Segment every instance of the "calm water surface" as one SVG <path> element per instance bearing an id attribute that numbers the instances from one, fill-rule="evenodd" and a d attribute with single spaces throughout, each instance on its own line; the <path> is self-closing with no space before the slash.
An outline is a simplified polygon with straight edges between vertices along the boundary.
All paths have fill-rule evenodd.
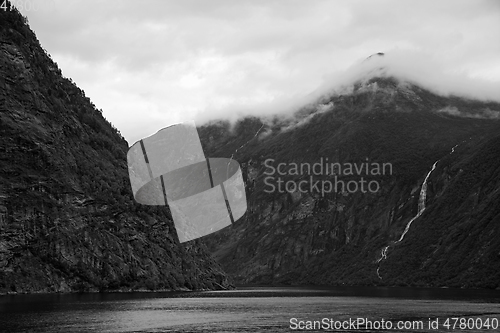
<path id="1" fill-rule="evenodd" d="M 324 289 L 318 288 L 240 288 L 234 291 L 167 293 L 138 293 L 19 295 L 0 296 L 0 332 L 192 332 L 291 332 L 291 318 L 296 318 L 296 323 L 325 319 L 335 321 L 357 320 L 362 317 L 372 321 L 391 321 L 395 326 L 398 321 L 421 322 L 425 324 L 423 328 L 395 329 L 359 329 L 345 328 L 315 331 L 355 332 L 500 332 L 500 328 L 479 329 L 475 326 L 464 329 L 448 329 L 442 325 L 447 318 L 457 317 L 466 319 L 473 318 L 476 323 L 500 321 L 500 291 L 482 290 L 472 290 L 354 287 Z M 428 328 L 429 318 L 440 321 L 438 329 Z"/>

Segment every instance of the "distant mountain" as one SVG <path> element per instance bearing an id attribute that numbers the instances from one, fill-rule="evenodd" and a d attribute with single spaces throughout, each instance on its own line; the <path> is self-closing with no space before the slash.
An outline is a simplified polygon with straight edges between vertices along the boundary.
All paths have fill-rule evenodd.
<path id="1" fill-rule="evenodd" d="M 201 243 L 197 242 L 179 245 L 168 208 L 137 205 L 132 196 L 128 175 L 126 154 L 128 149 L 127 142 L 77 86 L 69 79 L 63 78 L 57 65 L 43 49 L 19 12 L 0 10 L 0 292 L 34 292 L 111 290 L 228 288 L 230 283 L 218 264 L 211 258 Z"/>
<path id="2" fill-rule="evenodd" d="M 224 122 L 215 122 L 198 128 L 207 156 L 235 157 L 243 166 L 249 203 L 246 216 L 238 223 L 206 238 L 205 242 L 228 273 L 239 283 L 282 284 L 437 286 L 499 288 L 500 281 L 500 107 L 498 103 L 470 100 L 454 96 L 441 96 L 412 83 L 377 72 L 356 82 L 342 95 L 332 93 L 303 108 L 291 118 L 246 118 L 232 126 Z M 323 193 L 312 185 L 334 183 L 336 177 L 331 173 L 296 169 L 316 163 L 335 164 L 345 169 L 336 179 L 347 183 L 352 181 L 350 190 Z M 424 211 L 416 218 L 419 208 L 419 199 L 427 204 Z M 384 173 L 374 169 L 376 165 L 391 167 Z M 362 178 L 365 182 L 365 193 L 360 189 Z M 285 191 L 278 192 L 278 180 Z M 363 170 L 365 164 L 370 170 L 366 175 Z M 370 181 L 373 191 L 366 190 Z M 424 195 L 420 194 L 425 179 Z M 349 164 L 355 172 L 348 172 Z"/>

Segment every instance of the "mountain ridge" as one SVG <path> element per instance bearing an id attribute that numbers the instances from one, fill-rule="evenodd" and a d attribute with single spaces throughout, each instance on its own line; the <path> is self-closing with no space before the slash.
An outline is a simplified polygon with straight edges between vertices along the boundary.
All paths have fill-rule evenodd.
<path id="1" fill-rule="evenodd" d="M 234 156 L 243 166 L 247 186 L 248 214 L 242 222 L 208 237 L 205 241 L 224 268 L 240 283 L 276 284 L 387 285 L 469 287 L 498 288 L 499 260 L 495 255 L 500 249 L 493 236 L 499 234 L 498 217 L 490 205 L 488 218 L 480 221 L 485 231 L 474 231 L 489 242 L 485 250 L 491 264 L 480 254 L 480 250 L 469 243 L 473 259 L 465 259 L 455 266 L 464 268 L 464 273 L 453 269 L 457 276 L 450 276 L 443 260 L 456 262 L 458 258 L 447 252 L 437 252 L 442 258 L 419 248 L 417 244 L 427 244 L 429 248 L 456 247 L 447 236 L 455 228 L 435 207 L 447 212 L 450 220 L 460 220 L 460 228 L 470 228 L 474 221 L 443 209 L 443 200 L 453 207 L 465 200 L 467 207 L 469 198 L 464 194 L 460 180 L 469 174 L 457 172 L 458 165 L 474 165 L 479 162 L 468 156 L 491 150 L 487 140 L 497 140 L 500 127 L 498 120 L 499 103 L 436 95 L 418 85 L 402 82 L 392 77 L 380 77 L 355 84 L 350 94 L 330 94 L 301 109 L 295 118 L 245 119 L 237 123 L 231 131 L 228 123 L 215 123 L 198 128 L 204 149 L 214 155 L 229 157 L 234 148 L 246 144 Z M 331 161 L 357 163 L 366 160 L 393 163 L 394 175 L 380 178 L 381 192 L 375 195 L 330 193 L 324 197 L 315 193 L 265 193 L 265 159 L 274 159 L 274 167 L 279 163 L 314 163 L 327 156 Z M 417 213 L 419 188 L 436 160 L 441 160 L 429 178 L 427 202 L 427 210 L 414 222 L 403 243 L 392 249 L 380 269 L 382 280 L 376 274 L 381 249 L 399 238 L 408 222 Z M 429 222 L 432 218 L 442 221 L 440 231 L 428 236 Z M 494 157 L 487 159 L 490 173 L 496 174 L 498 156 L 496 151 Z M 286 174 L 282 179 L 297 183 L 304 179 Z M 484 110 L 492 110 L 494 116 L 479 117 Z M 461 112 L 441 112 L 445 107 L 454 107 Z M 409 253 L 407 262 L 402 259 L 403 249 Z M 471 187 L 478 192 L 485 191 L 484 187 L 477 189 L 479 182 Z M 463 193 L 459 200 L 449 201 L 458 193 Z M 498 193 L 493 191 L 485 197 L 497 197 Z M 266 135 L 253 137 L 258 130 Z M 465 234 L 460 241 L 469 242 Z M 448 156 L 454 146 L 455 154 Z M 419 271 L 423 267 L 431 271 Z M 317 179 L 332 179 L 326 176 Z"/>
<path id="2" fill-rule="evenodd" d="M 101 113 L 85 94 L 69 79 L 64 78 L 57 65 L 44 50 L 20 13 L 15 9 L 11 11 L 0 11 L 0 155 L 0 293 L 61 292 L 127 290 L 179 290 L 231 288 L 231 282 L 199 241 L 182 246 L 178 242 L 168 207 L 149 207 L 137 204 L 133 198 L 129 182 L 126 155 L 129 146 L 117 129 L 104 119 Z"/>

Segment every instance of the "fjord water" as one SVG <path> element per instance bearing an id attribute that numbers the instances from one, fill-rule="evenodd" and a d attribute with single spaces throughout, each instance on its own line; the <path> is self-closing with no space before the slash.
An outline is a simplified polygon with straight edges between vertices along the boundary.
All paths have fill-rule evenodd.
<path id="1" fill-rule="evenodd" d="M 388 320 L 395 322 L 399 320 L 422 321 L 427 325 L 429 319 L 439 318 L 442 324 L 446 318 L 455 317 L 493 319 L 500 320 L 500 290 L 417 289 L 413 288 L 350 287 L 320 288 L 273 288 L 248 287 L 230 291 L 141 293 L 60 294 L 30 295 L 0 295 L 0 332 L 201 332 L 289 332 L 291 317 L 302 321 L 327 319 L 342 320 L 365 318 L 375 321 Z M 499 329 L 480 330 L 474 329 L 454 330 L 441 327 L 437 329 L 409 329 L 404 332 L 477 332 L 498 332 Z M 341 329 L 336 332 L 353 332 L 348 329 Z M 361 330 L 368 333 L 372 330 Z"/>

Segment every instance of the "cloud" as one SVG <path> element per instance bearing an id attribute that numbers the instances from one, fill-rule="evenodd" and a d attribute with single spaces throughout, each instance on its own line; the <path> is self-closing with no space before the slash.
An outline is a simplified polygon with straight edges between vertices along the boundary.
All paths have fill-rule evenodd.
<path id="1" fill-rule="evenodd" d="M 484 79 L 469 76 L 463 71 L 454 70 L 443 60 L 429 53 L 412 50 L 393 49 L 388 52 L 383 56 L 374 56 L 367 59 L 359 60 L 345 71 L 330 74 L 323 84 L 313 95 L 318 96 L 336 91 L 341 91 L 358 80 L 368 79 L 377 76 L 393 76 L 421 86 L 441 95 L 455 95 L 467 98 L 500 102 L 500 80 L 495 82 Z"/>
<path id="2" fill-rule="evenodd" d="M 246 114 L 258 115 L 292 111 L 322 88 L 333 88 L 339 78 L 348 77 L 353 64 L 376 52 L 386 52 L 388 61 L 408 76 L 444 93 L 453 91 L 481 98 L 489 97 L 500 81 L 500 43 L 496 43 L 500 29 L 500 6 L 498 1 L 431 0 L 415 1 L 383 0 L 377 1 L 332 1 L 328 0 L 298 1 L 256 0 L 172 1 L 150 0 L 141 2 L 121 0 L 100 1 L 60 0 L 31 0 L 43 5 L 43 10 L 23 11 L 42 44 L 62 69 L 64 75 L 72 78 L 131 143 L 173 123 L 195 118 L 204 121 L 218 117 L 228 118 Z M 403 52 L 409 55 L 410 64 L 404 62 Z M 448 76 L 442 78 L 437 75 L 437 69 Z"/>
<path id="3" fill-rule="evenodd" d="M 466 118 L 487 119 L 500 119 L 500 110 L 491 110 L 490 108 L 486 108 L 479 110 L 472 110 L 468 109 L 460 110 L 455 106 L 447 106 L 443 108 L 436 111 L 437 112 Z"/>

